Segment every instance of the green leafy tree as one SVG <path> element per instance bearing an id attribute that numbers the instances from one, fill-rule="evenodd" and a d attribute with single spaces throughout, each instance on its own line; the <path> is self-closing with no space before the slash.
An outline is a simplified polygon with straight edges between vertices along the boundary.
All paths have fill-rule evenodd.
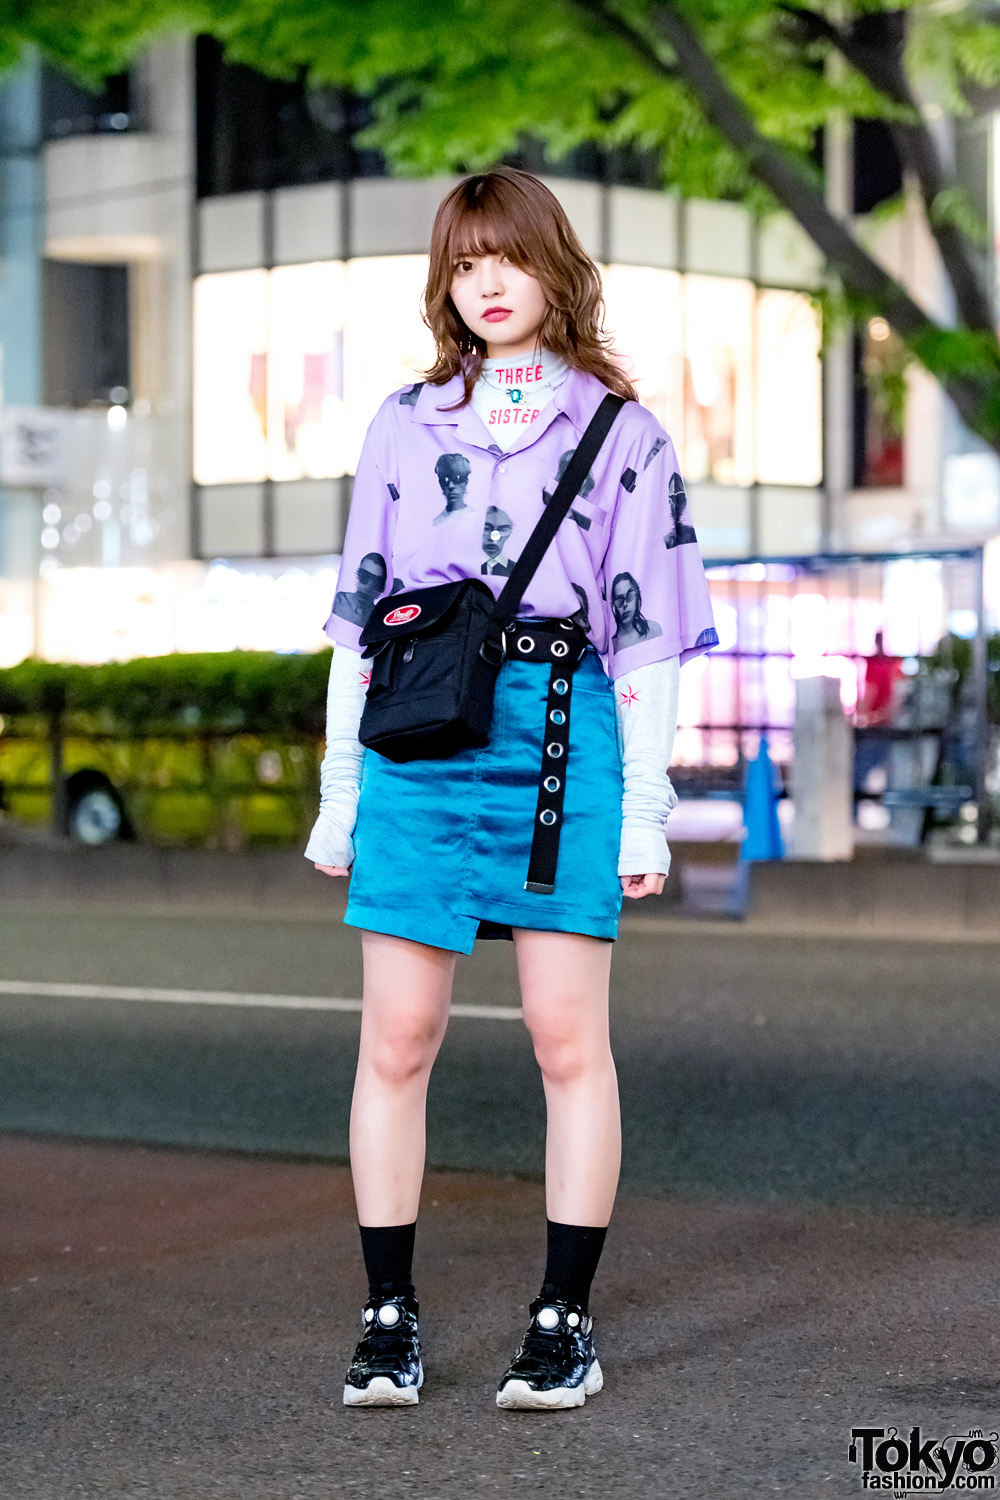
<path id="1" fill-rule="evenodd" d="M 663 183 L 693 195 L 739 198 L 761 209 L 780 205 L 791 213 L 820 249 L 844 303 L 856 316 L 879 312 L 949 393 L 968 425 L 1000 453 L 1000 355 L 983 236 L 933 128 L 933 113 L 965 114 L 975 89 L 1000 85 L 1000 28 L 997 13 L 967 0 L 813 0 L 680 0 L 422 0 L 203 0 L 80 0 L 71 8 L 58 0 L 0 0 L 3 44 L 8 62 L 29 42 L 83 78 L 93 80 L 124 65 L 137 48 L 156 36 L 179 30 L 209 32 L 224 42 L 229 58 L 279 76 L 304 75 L 313 86 L 346 86 L 371 98 L 375 115 L 358 143 L 382 149 L 396 174 L 414 176 L 476 169 L 517 150 L 527 136 L 543 139 L 553 162 L 583 142 L 643 148 L 659 158 Z M 918 185 L 954 296 L 957 321 L 947 328 L 932 318 L 868 252 L 851 225 L 828 208 L 812 149 L 817 128 L 846 115 L 887 120 L 905 166 Z"/>

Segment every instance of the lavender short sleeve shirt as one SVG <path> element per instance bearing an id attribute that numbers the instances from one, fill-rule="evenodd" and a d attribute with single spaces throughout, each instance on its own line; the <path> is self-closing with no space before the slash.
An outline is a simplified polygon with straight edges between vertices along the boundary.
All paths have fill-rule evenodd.
<path id="1" fill-rule="evenodd" d="M 369 426 L 357 468 L 338 589 L 325 629 L 331 640 L 358 651 L 360 631 L 376 601 L 388 593 L 480 576 L 497 595 L 607 389 L 595 376 L 572 369 L 553 397 L 505 453 L 469 404 L 452 412 L 440 411 L 462 397 L 462 382 L 458 375 L 443 385 L 416 384 L 389 395 Z M 704 570 L 671 440 L 652 413 L 636 402 L 627 402 L 523 598 L 520 616 L 577 617 L 614 677 L 639 666 L 680 656 L 682 662 L 718 644 Z"/>

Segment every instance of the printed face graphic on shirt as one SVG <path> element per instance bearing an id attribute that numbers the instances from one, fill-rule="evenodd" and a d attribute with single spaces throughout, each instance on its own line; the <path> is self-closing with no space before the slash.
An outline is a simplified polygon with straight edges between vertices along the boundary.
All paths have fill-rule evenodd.
<path id="1" fill-rule="evenodd" d="M 632 575 L 626 572 L 618 574 L 613 581 L 611 592 L 611 604 L 617 628 L 613 640 L 614 650 L 619 653 L 645 640 L 654 639 L 662 635 L 661 625 L 643 616 L 641 593 L 638 583 Z"/>
<path id="2" fill-rule="evenodd" d="M 455 512 L 467 509 L 464 499 L 471 471 L 470 461 L 464 455 L 455 453 L 441 454 L 435 464 L 435 473 L 446 503 L 444 511 L 433 519 L 436 524 Z"/>
<path id="3" fill-rule="evenodd" d="M 630 493 L 634 492 L 638 476 L 635 469 L 628 467 L 622 473 L 620 481 L 621 485 Z M 666 439 L 661 437 L 656 439 L 646 455 L 643 464 L 644 471 L 665 445 Z"/>
<path id="4" fill-rule="evenodd" d="M 485 517 L 482 538 L 482 546 L 485 560 L 481 568 L 481 573 L 496 576 L 509 576 L 514 562 L 506 555 L 506 545 L 513 529 L 513 523 L 508 513 L 497 507 L 489 506 Z"/>
<path id="5" fill-rule="evenodd" d="M 362 558 L 356 574 L 356 590 L 352 592 L 342 591 L 336 593 L 333 606 L 333 613 L 353 624 L 363 627 L 367 620 L 376 601 L 385 590 L 388 577 L 388 572 L 385 560 L 379 553 L 369 553 Z"/>
<path id="6" fill-rule="evenodd" d="M 687 543 L 697 542 L 696 530 L 688 523 L 683 523 L 681 519 L 687 506 L 687 498 L 683 482 L 679 473 L 674 473 L 670 478 L 668 492 L 671 515 L 671 529 L 663 540 L 668 550 Z"/>
<path id="7" fill-rule="evenodd" d="M 665 445 L 666 440 L 661 437 L 655 440 L 644 459 L 643 468 L 645 470 L 660 451 Z"/>
<path id="8" fill-rule="evenodd" d="M 563 453 L 559 460 L 557 472 L 558 478 L 562 479 L 568 465 L 576 450 L 574 448 Z M 586 498 L 593 489 L 595 484 L 593 473 L 589 472 L 585 478 L 578 492 L 579 498 Z"/>
<path id="9" fill-rule="evenodd" d="M 573 582 L 571 585 L 580 602 L 580 608 L 570 618 L 580 625 L 585 632 L 589 633 L 590 629 L 589 606 L 585 588 Z"/>
<path id="10" fill-rule="evenodd" d="M 568 515 L 583 530 L 589 530 L 591 526 L 591 518 L 578 511 L 571 508 Z M 557 478 L 561 480 L 568 464 L 576 449 L 570 449 L 563 453 L 559 460 L 557 471 Z M 580 498 L 585 498 L 594 487 L 595 481 L 592 473 L 588 473 L 579 489 L 578 494 Z M 547 492 L 543 492 L 543 503 L 547 505 L 553 496 Z"/>

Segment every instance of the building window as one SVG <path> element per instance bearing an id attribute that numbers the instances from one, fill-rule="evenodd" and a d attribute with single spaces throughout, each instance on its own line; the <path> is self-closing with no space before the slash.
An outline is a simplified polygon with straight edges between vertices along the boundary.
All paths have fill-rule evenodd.
<path id="1" fill-rule="evenodd" d="M 684 324 L 685 334 L 683 460 L 686 477 L 691 481 L 711 479 L 723 484 L 750 484 L 754 477 L 753 329 L 755 292 L 750 281 L 692 274 L 684 277 Z"/>
<path id="2" fill-rule="evenodd" d="M 194 284 L 194 471 L 200 485 L 334 477 L 353 473 L 368 424 L 388 393 L 417 379 L 434 360 L 433 340 L 418 311 L 427 273 L 426 255 L 397 255 L 204 274 Z M 821 387 L 818 316 L 807 297 L 793 291 L 757 288 L 743 279 L 690 275 L 652 266 L 602 266 L 609 333 L 642 401 L 672 435 L 686 478 L 735 485 L 762 483 L 808 487 L 821 483 Z"/>
<path id="3" fill-rule="evenodd" d="M 203 275 L 194 284 L 194 472 L 199 485 L 330 477 L 353 473 L 367 427 L 387 393 L 416 378 L 434 359 L 433 339 L 416 311 L 428 268 L 425 255 L 367 258 Z"/>
<path id="4" fill-rule="evenodd" d="M 762 483 L 817 487 L 822 481 L 822 371 L 820 354 L 821 330 L 816 307 L 802 294 L 786 290 L 766 289 L 758 292 L 756 309 L 755 366 L 755 478 Z"/>
<path id="5" fill-rule="evenodd" d="M 873 119 L 855 119 L 853 130 L 853 209 L 856 214 L 867 214 L 879 205 L 899 195 L 903 188 L 902 166 L 888 126 L 884 121 Z"/>
<path id="6" fill-rule="evenodd" d="M 906 352 L 901 341 L 882 317 L 875 317 L 856 332 L 854 339 L 854 372 L 853 475 L 855 488 L 900 487 L 904 482 L 904 434 L 906 395 Z"/>
<path id="7" fill-rule="evenodd" d="M 140 128 L 135 87 L 132 75 L 126 72 L 108 77 L 98 91 L 87 90 L 49 65 L 42 70 L 41 105 L 43 137 L 47 140 L 56 140 L 74 136 L 108 133 L 113 134 Z"/>
<path id="8" fill-rule="evenodd" d="M 43 264 L 43 383 L 45 404 L 78 408 L 96 404 L 115 405 L 127 402 L 130 393 L 129 304 L 128 267 L 123 265 L 45 260 Z"/>
<path id="9" fill-rule="evenodd" d="M 199 197 L 388 174 L 383 153 L 355 145 L 355 137 L 373 118 L 370 101 L 341 88 L 307 86 L 305 69 L 292 81 L 269 78 L 248 67 L 226 61 L 220 43 L 204 35 L 196 43 L 197 180 Z M 545 143 L 527 135 L 500 161 L 538 174 L 659 189 L 663 186 L 662 162 L 658 151 L 631 146 L 605 148 L 594 142 L 583 142 L 556 161 L 547 160 Z"/>
<path id="10" fill-rule="evenodd" d="M 268 349 L 268 272 L 262 269 L 203 276 L 196 281 L 194 293 L 194 475 L 199 484 L 237 483 L 263 479 L 267 472 Z"/>
<path id="11" fill-rule="evenodd" d="M 248 67 L 226 62 L 219 42 L 202 35 L 196 42 L 197 192 L 202 197 L 357 177 L 385 175 L 386 167 L 381 153 L 353 148 L 352 137 L 370 121 L 369 105 L 344 90 L 329 87 L 309 88 L 303 74 L 293 80 L 270 79 Z"/>

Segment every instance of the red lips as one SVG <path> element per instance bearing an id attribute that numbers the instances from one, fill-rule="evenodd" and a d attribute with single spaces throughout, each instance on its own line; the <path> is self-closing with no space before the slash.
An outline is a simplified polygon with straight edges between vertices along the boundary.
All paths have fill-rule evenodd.
<path id="1" fill-rule="evenodd" d="M 484 319 L 492 321 L 503 319 L 511 315 L 511 310 L 504 308 L 499 308 L 493 307 L 483 314 Z"/>

